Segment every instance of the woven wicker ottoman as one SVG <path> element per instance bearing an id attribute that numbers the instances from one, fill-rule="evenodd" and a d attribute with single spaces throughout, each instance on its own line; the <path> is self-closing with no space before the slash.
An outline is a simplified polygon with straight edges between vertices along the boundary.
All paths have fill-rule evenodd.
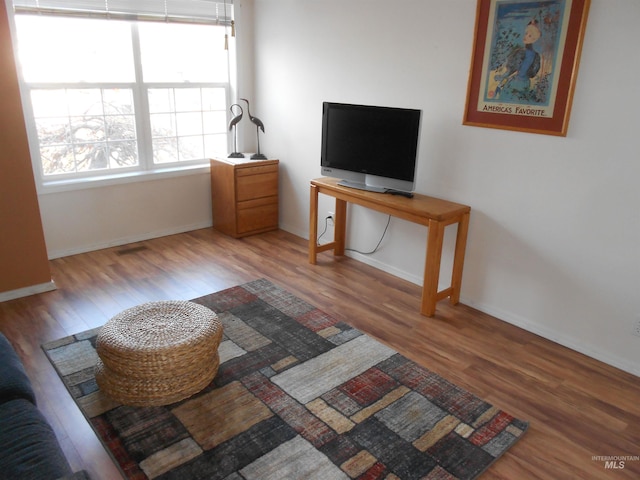
<path id="1" fill-rule="evenodd" d="M 96 343 L 96 348 L 99 358 L 96 368 L 96 380 L 101 390 L 115 400 L 125 405 L 140 406 L 161 406 L 180 401 L 200 391 L 210 383 L 216 375 L 219 364 L 218 347 L 221 341 L 223 329 L 214 312 L 203 306 L 189 301 L 161 301 L 147 303 L 125 310 L 108 321 L 99 332 Z"/>

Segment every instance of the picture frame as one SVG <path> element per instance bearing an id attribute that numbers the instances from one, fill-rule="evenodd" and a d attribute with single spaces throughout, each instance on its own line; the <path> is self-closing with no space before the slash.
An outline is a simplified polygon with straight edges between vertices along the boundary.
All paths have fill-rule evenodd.
<path id="1" fill-rule="evenodd" d="M 463 124 L 466 125 L 562 136 L 566 136 L 590 3 L 590 0 L 477 0 L 475 31 Z"/>

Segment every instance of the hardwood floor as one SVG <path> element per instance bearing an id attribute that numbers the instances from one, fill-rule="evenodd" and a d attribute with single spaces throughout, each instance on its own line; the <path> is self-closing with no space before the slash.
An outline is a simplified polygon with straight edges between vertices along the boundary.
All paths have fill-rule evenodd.
<path id="1" fill-rule="evenodd" d="M 236 240 L 207 229 L 54 260 L 50 263 L 58 290 L 0 304 L 0 329 L 17 348 L 32 379 L 41 408 L 52 424 L 74 469 L 87 469 L 94 480 L 120 478 L 119 472 L 80 413 L 40 348 L 41 343 L 101 325 L 109 318 L 127 307 L 148 301 L 167 299 L 190 299 L 259 278 L 267 278 L 314 305 L 372 335 L 422 365 L 514 415 L 530 422 L 528 433 L 483 475 L 482 479 L 581 479 L 640 478 L 640 460 L 626 461 L 623 469 L 605 469 L 605 462 L 592 460 L 592 456 L 640 456 L 640 379 L 463 305 L 452 307 L 445 301 L 440 302 L 433 319 L 419 315 L 420 287 L 345 257 L 334 257 L 329 253 L 320 253 L 316 267 L 307 262 L 307 242 L 282 230 Z"/>

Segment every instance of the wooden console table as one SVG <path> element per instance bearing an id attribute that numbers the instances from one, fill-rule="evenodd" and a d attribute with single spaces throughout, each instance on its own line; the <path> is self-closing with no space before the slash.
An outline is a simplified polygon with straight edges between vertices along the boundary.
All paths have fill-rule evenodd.
<path id="1" fill-rule="evenodd" d="M 310 264 L 316 264 L 317 253 L 333 249 L 335 255 L 344 255 L 346 234 L 346 207 L 348 202 L 372 209 L 380 212 L 428 227 L 428 234 L 421 307 L 421 314 L 432 317 L 435 313 L 436 304 L 439 300 L 449 297 L 451 304 L 457 304 L 459 300 L 468 227 L 471 207 L 424 195 L 416 194 L 412 198 L 371 192 L 340 186 L 337 179 L 329 178 L 311 180 L 310 191 L 310 213 L 309 260 Z M 335 219 L 334 241 L 323 245 L 317 245 L 318 225 L 318 194 L 324 194 L 335 198 Z M 438 285 L 445 227 L 453 224 L 458 224 L 457 235 L 452 270 L 451 286 L 438 292 Z"/>

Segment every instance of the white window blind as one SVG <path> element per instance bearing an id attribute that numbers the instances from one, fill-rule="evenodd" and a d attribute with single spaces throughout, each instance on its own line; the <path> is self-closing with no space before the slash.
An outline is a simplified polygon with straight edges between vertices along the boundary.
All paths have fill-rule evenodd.
<path id="1" fill-rule="evenodd" d="M 233 17 L 233 0 L 222 1 L 202 0 L 13 0 L 14 9 L 16 13 L 24 13 L 105 18 L 124 20 L 214 24 L 221 25 L 230 25 Z"/>

